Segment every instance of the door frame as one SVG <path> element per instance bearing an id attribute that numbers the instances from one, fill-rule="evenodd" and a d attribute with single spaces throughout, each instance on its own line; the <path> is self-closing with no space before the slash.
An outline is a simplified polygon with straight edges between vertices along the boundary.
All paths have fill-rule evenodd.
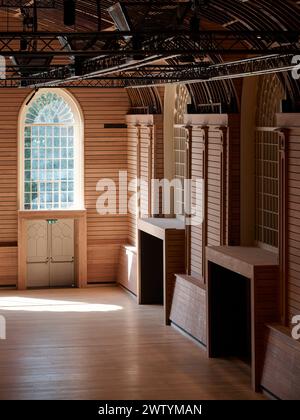
<path id="1" fill-rule="evenodd" d="M 41 211 L 31 211 L 27 210 L 18 212 L 18 275 L 17 288 L 24 291 L 27 287 L 27 220 L 64 219 L 74 219 L 75 257 L 75 285 L 79 288 L 83 288 L 87 286 L 87 219 L 86 210 L 63 210 Z"/>

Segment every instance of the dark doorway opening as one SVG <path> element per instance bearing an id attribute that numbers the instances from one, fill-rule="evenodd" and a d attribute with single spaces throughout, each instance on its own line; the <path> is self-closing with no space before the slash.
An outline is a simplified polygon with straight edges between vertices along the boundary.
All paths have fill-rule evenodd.
<path id="1" fill-rule="evenodd" d="M 251 364 L 251 297 L 250 280 L 239 274 L 224 268 L 216 264 L 209 263 L 210 277 L 209 309 L 210 349 L 210 357 L 237 357 Z"/>
<path id="2" fill-rule="evenodd" d="M 163 258 L 163 241 L 155 237 L 144 232 L 140 231 L 140 304 L 154 304 L 163 305 L 164 299 L 163 270 L 164 263 Z"/>

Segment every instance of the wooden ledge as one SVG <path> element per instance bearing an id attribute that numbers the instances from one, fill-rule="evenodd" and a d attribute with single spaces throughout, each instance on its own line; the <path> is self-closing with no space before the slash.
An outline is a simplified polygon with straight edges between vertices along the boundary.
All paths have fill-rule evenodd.
<path id="1" fill-rule="evenodd" d="M 206 257 L 208 262 L 214 263 L 239 274 L 246 277 L 252 277 L 256 267 L 279 267 L 279 259 L 278 255 L 269 251 L 256 247 L 226 246 L 215 246 L 213 247 L 206 247 Z"/>
<path id="2" fill-rule="evenodd" d="M 179 220 L 175 218 L 139 218 L 137 224 L 139 230 L 149 234 L 158 238 L 164 240 L 166 235 L 166 231 L 173 230 L 185 230 L 185 226 L 184 222 Z"/>
<path id="3" fill-rule="evenodd" d="M 196 286 L 200 288 L 205 291 L 206 291 L 206 285 L 201 282 L 201 280 L 193 276 L 184 274 L 175 274 L 176 278 L 179 278 L 187 282 L 191 283 Z"/>
<path id="4" fill-rule="evenodd" d="M 19 218 L 26 219 L 37 219 L 58 218 L 56 219 L 63 218 L 79 218 L 84 217 L 87 213 L 88 212 L 84 209 L 78 210 L 65 209 L 67 210 L 35 210 L 37 211 L 31 210 L 22 210 L 18 211 L 18 214 Z"/>
<path id="5" fill-rule="evenodd" d="M 300 341 L 298 340 L 293 339 L 292 335 L 291 334 L 292 327 L 290 328 L 286 326 L 279 324 L 266 324 L 266 328 L 279 335 L 280 335 L 283 340 L 290 345 L 291 345 L 299 351 L 300 351 Z"/>

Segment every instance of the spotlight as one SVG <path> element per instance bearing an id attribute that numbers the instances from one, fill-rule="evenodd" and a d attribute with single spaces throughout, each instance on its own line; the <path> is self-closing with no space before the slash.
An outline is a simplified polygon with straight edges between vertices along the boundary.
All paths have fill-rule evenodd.
<path id="1" fill-rule="evenodd" d="M 76 0 L 64 0 L 64 25 L 68 26 L 72 26 L 75 25 L 76 13 Z"/>

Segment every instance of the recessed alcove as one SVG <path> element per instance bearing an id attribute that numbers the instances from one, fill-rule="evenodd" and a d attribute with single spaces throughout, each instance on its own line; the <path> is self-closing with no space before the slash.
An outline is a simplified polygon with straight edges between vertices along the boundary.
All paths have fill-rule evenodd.
<path id="1" fill-rule="evenodd" d="M 211 353 L 211 357 L 238 357 L 246 361 L 251 362 L 251 311 L 250 280 L 247 278 L 233 271 L 227 269 L 216 264 L 211 264 L 210 270 L 211 280 L 210 289 L 211 291 L 209 305 L 210 305 Z"/>

